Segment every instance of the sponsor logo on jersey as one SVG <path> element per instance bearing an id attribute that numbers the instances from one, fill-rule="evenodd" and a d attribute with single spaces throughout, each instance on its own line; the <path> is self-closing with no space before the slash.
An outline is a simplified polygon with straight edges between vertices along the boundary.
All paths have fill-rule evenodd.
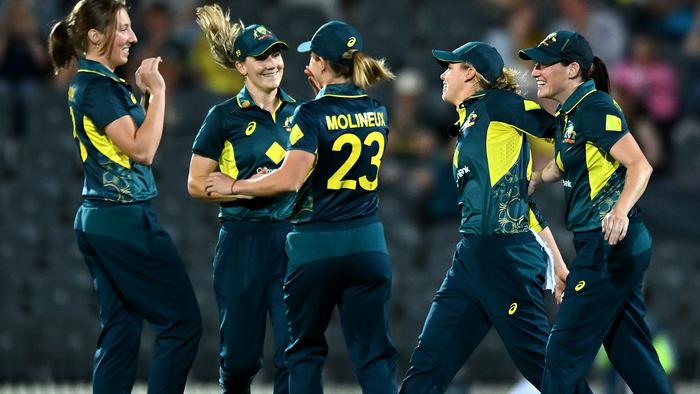
<path id="1" fill-rule="evenodd" d="M 513 315 L 517 311 L 518 305 L 517 303 L 512 303 L 509 308 L 508 311 L 508 315 Z"/>
<path id="2" fill-rule="evenodd" d="M 586 283 L 585 281 L 579 281 L 574 288 L 576 292 L 578 292 L 582 290 L 585 287 Z"/>
<path id="3" fill-rule="evenodd" d="M 457 180 L 460 180 L 462 177 L 471 172 L 471 171 L 469 167 L 465 165 L 457 170 Z"/>

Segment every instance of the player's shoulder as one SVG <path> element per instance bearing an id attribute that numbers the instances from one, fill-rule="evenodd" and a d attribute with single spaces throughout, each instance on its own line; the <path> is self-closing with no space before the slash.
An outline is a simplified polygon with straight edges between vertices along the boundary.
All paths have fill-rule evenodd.
<path id="1" fill-rule="evenodd" d="M 579 103 L 576 111 L 579 116 L 589 116 L 601 113 L 612 113 L 621 114 L 622 112 L 620 107 L 610 95 L 602 91 L 597 90 L 592 92 L 588 95 Z"/>

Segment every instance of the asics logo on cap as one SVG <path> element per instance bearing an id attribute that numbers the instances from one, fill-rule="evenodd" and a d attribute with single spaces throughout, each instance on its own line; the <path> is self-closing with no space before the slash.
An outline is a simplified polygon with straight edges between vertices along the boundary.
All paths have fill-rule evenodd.
<path id="1" fill-rule="evenodd" d="M 356 37 L 350 37 L 350 38 L 347 42 L 347 47 L 351 47 L 355 45 L 356 41 Z"/>

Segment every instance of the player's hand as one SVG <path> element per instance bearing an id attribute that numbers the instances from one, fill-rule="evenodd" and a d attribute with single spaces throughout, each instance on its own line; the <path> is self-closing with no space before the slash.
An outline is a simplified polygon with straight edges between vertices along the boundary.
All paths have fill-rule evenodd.
<path id="1" fill-rule="evenodd" d="M 135 73 L 137 87 L 144 93 L 149 93 L 153 95 L 161 94 L 165 92 L 165 83 L 163 78 L 158 69 L 159 65 L 162 60 L 159 56 L 155 58 L 150 58 L 144 59 Z"/>
<path id="2" fill-rule="evenodd" d="M 563 262 L 563 261 L 555 266 L 555 300 L 557 304 L 561 304 L 563 298 L 564 292 L 566 285 L 566 281 L 569 274 L 569 270 Z"/>
<path id="3" fill-rule="evenodd" d="M 627 215 L 617 211 L 614 209 L 605 216 L 602 222 L 602 230 L 604 234 L 604 238 L 610 245 L 614 245 L 625 238 L 629 224 L 629 219 Z"/>
<path id="4" fill-rule="evenodd" d="M 205 182 L 205 190 L 210 197 L 214 193 L 222 195 L 232 195 L 232 187 L 235 182 L 235 180 L 229 176 L 220 172 L 211 172 L 208 176 Z"/>
<path id="5" fill-rule="evenodd" d="M 321 88 L 320 84 L 314 76 L 310 70 L 308 66 L 306 66 L 304 70 L 304 74 L 307 76 L 307 80 L 315 95 L 319 92 Z"/>

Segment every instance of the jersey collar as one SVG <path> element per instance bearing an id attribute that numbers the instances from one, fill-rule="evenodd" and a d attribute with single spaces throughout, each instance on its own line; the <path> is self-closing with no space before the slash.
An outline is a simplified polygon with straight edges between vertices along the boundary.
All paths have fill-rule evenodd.
<path id="1" fill-rule="evenodd" d="M 338 97 L 345 98 L 355 98 L 366 97 L 367 95 L 364 90 L 351 83 L 347 83 L 345 84 L 331 84 L 327 85 L 318 92 L 316 99 L 326 96 Z"/>
<path id="2" fill-rule="evenodd" d="M 78 72 L 82 72 L 93 73 L 108 77 L 116 81 L 123 83 L 127 83 L 125 80 L 117 76 L 115 73 L 99 62 L 83 58 L 78 59 Z"/>
<path id="3" fill-rule="evenodd" d="M 557 109 L 556 115 L 558 116 L 561 112 L 568 114 L 587 96 L 592 93 L 596 91 L 595 81 L 591 79 L 585 82 L 577 87 L 576 89 L 564 103 L 560 105 Z"/>
<path id="4" fill-rule="evenodd" d="M 245 85 L 243 87 L 237 95 L 236 100 L 239 107 L 244 109 L 249 108 L 256 105 Z M 294 98 L 289 95 L 280 87 L 278 90 L 278 96 L 280 100 L 285 102 L 292 103 L 297 102 Z"/>

